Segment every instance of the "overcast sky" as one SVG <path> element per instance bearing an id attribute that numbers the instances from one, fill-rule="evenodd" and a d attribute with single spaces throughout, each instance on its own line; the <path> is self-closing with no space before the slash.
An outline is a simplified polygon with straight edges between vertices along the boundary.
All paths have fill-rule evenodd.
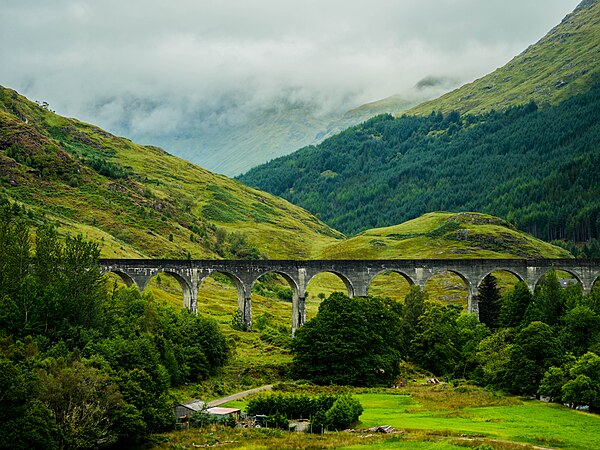
<path id="1" fill-rule="evenodd" d="M 426 76 L 446 76 L 466 83 L 502 65 L 543 36 L 578 4 L 579 0 L 230 0 L 0 0 L 0 84 L 17 90 L 33 100 L 47 101 L 60 114 L 73 116 L 132 138 L 159 133 L 185 133 L 192 117 L 202 117 L 203 124 L 233 121 L 262 107 L 277 104 L 280 100 L 312 102 L 325 110 L 348 108 L 404 91 Z"/>

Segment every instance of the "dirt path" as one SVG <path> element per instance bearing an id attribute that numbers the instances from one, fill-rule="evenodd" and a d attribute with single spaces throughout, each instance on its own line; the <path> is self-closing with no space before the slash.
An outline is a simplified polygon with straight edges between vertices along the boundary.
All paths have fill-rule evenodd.
<path id="1" fill-rule="evenodd" d="M 208 403 L 208 407 L 212 407 L 220 405 L 226 403 L 230 401 L 239 399 L 251 394 L 258 393 L 258 392 L 271 390 L 273 386 L 271 385 L 266 385 L 264 386 L 237 393 L 220 399 L 214 400 Z"/>

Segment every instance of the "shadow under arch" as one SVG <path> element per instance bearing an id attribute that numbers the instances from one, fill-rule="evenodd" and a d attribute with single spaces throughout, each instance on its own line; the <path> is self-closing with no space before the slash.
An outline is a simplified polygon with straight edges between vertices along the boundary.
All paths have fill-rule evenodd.
<path id="1" fill-rule="evenodd" d="M 383 269 L 372 276 L 370 278 L 367 285 L 367 294 L 371 294 L 371 289 L 376 278 L 392 274 L 399 275 L 401 279 L 407 282 L 408 286 L 408 291 L 414 286 L 416 285 L 415 281 L 407 274 L 400 270 L 391 268 L 392 269 Z M 408 292 L 407 292 L 400 296 L 403 299 Z"/>

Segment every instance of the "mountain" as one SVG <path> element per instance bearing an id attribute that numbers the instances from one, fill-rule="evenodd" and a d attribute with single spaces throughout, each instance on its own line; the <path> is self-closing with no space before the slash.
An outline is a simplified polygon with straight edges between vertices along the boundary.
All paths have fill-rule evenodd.
<path id="1" fill-rule="evenodd" d="M 539 94 L 540 105 L 524 96 L 520 105 L 507 106 L 513 97 L 511 87 L 502 85 L 496 91 L 482 87 L 481 99 L 474 94 L 469 101 L 457 102 L 456 107 L 470 105 L 478 114 L 455 111 L 393 117 L 388 115 L 376 117 L 326 140 L 317 146 L 311 146 L 253 169 L 238 178 L 242 182 L 283 197 L 309 210 L 331 226 L 348 234 L 355 234 L 370 228 L 391 226 L 433 211 L 479 211 L 510 219 L 517 227 L 545 240 L 589 241 L 600 237 L 600 189 L 595 168 L 600 160 L 600 81 L 596 81 L 600 67 L 595 60 L 600 50 L 599 1 L 586 1 L 538 43 L 493 75 L 513 82 L 513 88 L 532 89 Z M 562 61 L 559 73 L 576 68 L 576 73 L 566 85 L 552 81 L 557 74 L 557 57 Z M 410 111 L 426 112 L 443 106 L 449 94 Z M 518 79 L 530 66 L 547 77 L 518 83 Z M 481 80 L 454 92 L 452 96 L 459 95 L 482 84 Z M 489 107 L 489 111 L 482 113 L 477 111 Z M 553 42 L 560 47 L 557 55 Z M 532 88 L 545 85 L 545 90 Z"/>
<path id="2" fill-rule="evenodd" d="M 330 138 L 319 145 L 305 148 L 252 170 L 238 179 L 245 183 L 281 196 L 311 211 L 331 226 L 350 235 L 370 228 L 394 225 L 432 211 L 479 211 L 510 219 L 517 227 L 545 240 L 564 239 L 579 242 L 600 237 L 600 184 L 596 173 L 600 160 L 600 82 L 590 90 L 569 99 L 558 105 L 539 109 L 534 103 L 476 116 L 459 114 L 393 117 L 389 115 L 379 116 Z"/>
<path id="3" fill-rule="evenodd" d="M 541 106 L 558 104 L 563 100 L 586 90 L 599 79 L 600 63 L 598 56 L 600 52 L 600 0 L 584 0 L 575 10 L 538 42 L 527 49 L 504 66 L 489 74 L 471 83 L 465 85 L 436 99 L 423 103 L 409 110 L 407 114 L 428 114 L 433 111 L 446 113 L 455 110 L 465 113 L 482 113 L 493 109 L 503 110 L 510 106 L 534 101 Z"/>
<path id="4" fill-rule="evenodd" d="M 175 157 L 156 147 L 139 145 L 123 138 L 116 137 L 94 126 L 56 115 L 44 106 L 31 102 L 14 91 L 0 87 L 0 202 L 17 202 L 28 219 L 38 224 L 49 222 L 58 224 L 61 233 L 81 233 L 89 238 L 103 242 L 102 257 L 218 258 L 230 257 L 309 258 L 319 246 L 344 238 L 342 234 L 328 227 L 307 212 L 279 198 L 242 185 L 224 176 L 218 175 Z"/>
<path id="5" fill-rule="evenodd" d="M 101 242 L 102 257 L 207 258 L 338 258 L 449 257 L 562 256 L 561 251 L 511 230 L 505 222 L 473 213 L 456 216 L 435 214 L 436 228 L 455 232 L 468 227 L 464 221 L 494 222 L 508 230 L 501 233 L 491 229 L 465 235 L 460 247 L 466 252 L 455 252 L 456 242 L 449 238 L 442 245 L 440 240 L 429 241 L 438 249 L 447 245 L 447 252 L 433 254 L 414 244 L 421 240 L 399 239 L 415 223 L 433 223 L 429 216 L 418 222 L 398 226 L 398 231 L 373 230 L 347 242 L 342 234 L 328 227 L 304 210 L 272 195 L 245 186 L 170 155 L 160 148 L 140 145 L 112 135 L 92 125 L 60 116 L 8 89 L 0 88 L 0 205 L 10 202 L 24 219 L 36 225 L 56 224 L 61 235 L 82 233 L 86 238 Z M 440 234 L 420 225 L 424 240 Z M 495 252 L 479 244 L 481 240 L 494 243 L 502 249 Z M 374 244 L 373 239 L 380 239 L 385 245 Z M 489 230 L 494 236 L 482 238 Z M 401 248 L 395 245 L 404 240 Z"/>

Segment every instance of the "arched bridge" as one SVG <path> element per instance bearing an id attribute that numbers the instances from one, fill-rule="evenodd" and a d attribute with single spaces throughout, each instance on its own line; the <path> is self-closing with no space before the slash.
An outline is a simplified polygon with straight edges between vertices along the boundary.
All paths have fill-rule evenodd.
<path id="1" fill-rule="evenodd" d="M 198 289 L 204 278 L 214 273 L 222 273 L 231 279 L 238 292 L 238 308 L 242 311 L 248 330 L 252 325 L 252 312 L 251 299 L 252 287 L 259 277 L 268 273 L 278 273 L 290 284 L 292 291 L 292 330 L 302 326 L 306 320 L 305 303 L 305 294 L 308 284 L 313 277 L 324 272 L 330 272 L 339 276 L 345 284 L 348 296 L 367 296 L 369 287 L 375 277 L 384 272 L 395 272 L 400 274 L 412 285 L 423 287 L 432 276 L 447 271 L 457 274 L 468 287 L 468 312 L 477 312 L 477 290 L 483 279 L 492 272 L 505 271 L 512 273 L 520 280 L 526 283 L 532 291 L 539 280 L 551 267 L 568 272 L 581 283 L 584 293 L 590 292 L 593 285 L 600 275 L 600 260 L 552 259 L 526 260 L 522 259 L 400 260 L 265 260 L 256 261 L 236 260 L 164 260 L 142 259 L 105 259 L 100 261 L 103 274 L 111 272 L 120 276 L 128 286 L 134 284 L 143 291 L 151 278 L 162 272 L 172 275 L 180 282 L 184 296 L 184 306 L 197 313 L 197 297 Z"/>

